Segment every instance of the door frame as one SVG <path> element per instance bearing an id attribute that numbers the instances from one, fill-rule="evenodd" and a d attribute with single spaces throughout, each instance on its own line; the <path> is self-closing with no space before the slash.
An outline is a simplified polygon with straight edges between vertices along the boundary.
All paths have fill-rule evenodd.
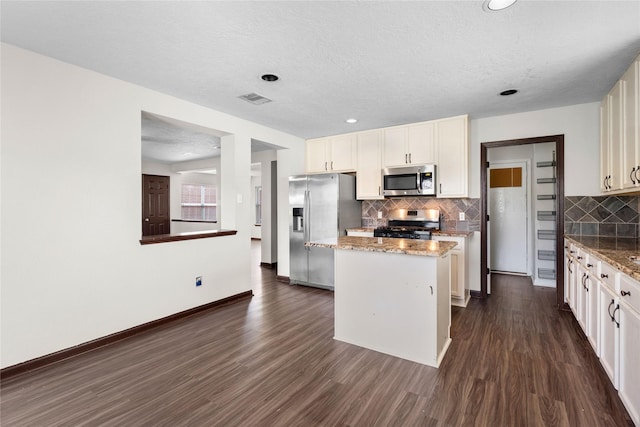
<path id="1" fill-rule="evenodd" d="M 484 142 L 480 144 L 480 212 L 481 216 L 480 227 L 481 240 L 480 273 L 480 298 L 487 298 L 487 274 L 488 270 L 487 259 L 488 250 L 487 239 L 488 194 L 487 189 L 487 149 L 520 145 L 555 142 L 556 146 L 556 172 L 557 176 L 556 185 L 556 207 L 557 211 L 556 234 L 556 303 L 558 308 L 567 309 L 564 300 L 564 276 L 563 271 L 564 265 L 563 260 L 564 246 L 563 242 L 564 228 L 564 134 L 538 137 Z"/>

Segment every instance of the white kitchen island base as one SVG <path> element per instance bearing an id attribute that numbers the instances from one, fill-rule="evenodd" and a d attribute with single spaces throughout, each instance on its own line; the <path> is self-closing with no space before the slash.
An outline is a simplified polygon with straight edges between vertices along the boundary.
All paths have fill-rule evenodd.
<path id="1" fill-rule="evenodd" d="M 450 336 L 451 313 L 450 302 L 450 253 L 439 256 L 424 256 L 372 251 L 343 250 L 336 248 L 335 253 L 335 339 L 341 341 L 438 368 L 451 341 Z"/>

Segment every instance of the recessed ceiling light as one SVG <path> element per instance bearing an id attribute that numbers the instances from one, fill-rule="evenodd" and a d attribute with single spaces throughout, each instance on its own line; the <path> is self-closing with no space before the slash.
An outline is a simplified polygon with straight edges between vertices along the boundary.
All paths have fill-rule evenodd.
<path id="1" fill-rule="evenodd" d="M 358 120 L 354 118 L 349 118 L 345 120 L 346 123 L 353 124 L 357 122 Z"/>
<path id="2" fill-rule="evenodd" d="M 517 0 L 485 0 L 483 4 L 483 10 L 488 11 L 497 11 L 505 9 L 513 5 Z"/>
<path id="3" fill-rule="evenodd" d="M 501 97 L 502 96 L 507 96 L 515 94 L 519 91 L 515 89 L 510 89 L 500 92 Z"/>
<path id="4" fill-rule="evenodd" d="M 272 74 L 265 74 L 261 76 L 261 79 L 268 82 L 273 82 L 278 80 L 280 78 L 276 75 Z"/>

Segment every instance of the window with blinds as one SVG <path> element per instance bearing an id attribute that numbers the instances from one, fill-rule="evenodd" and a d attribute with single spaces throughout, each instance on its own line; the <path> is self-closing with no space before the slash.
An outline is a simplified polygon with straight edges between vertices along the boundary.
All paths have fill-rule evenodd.
<path id="1" fill-rule="evenodd" d="M 213 221 L 217 221 L 217 190 L 215 185 L 197 184 L 182 184 L 181 199 L 181 216 L 183 220 L 192 220 Z"/>

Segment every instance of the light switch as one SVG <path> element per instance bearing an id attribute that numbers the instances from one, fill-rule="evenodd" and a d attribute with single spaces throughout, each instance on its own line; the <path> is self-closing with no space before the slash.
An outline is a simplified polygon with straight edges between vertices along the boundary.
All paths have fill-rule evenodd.
<path id="1" fill-rule="evenodd" d="M 459 220 L 461 221 L 465 221 L 466 216 L 464 212 L 460 212 L 459 215 Z"/>
<path id="2" fill-rule="evenodd" d="M 377 214 L 378 219 L 382 219 L 383 217 L 383 213 L 382 211 L 378 211 Z"/>

